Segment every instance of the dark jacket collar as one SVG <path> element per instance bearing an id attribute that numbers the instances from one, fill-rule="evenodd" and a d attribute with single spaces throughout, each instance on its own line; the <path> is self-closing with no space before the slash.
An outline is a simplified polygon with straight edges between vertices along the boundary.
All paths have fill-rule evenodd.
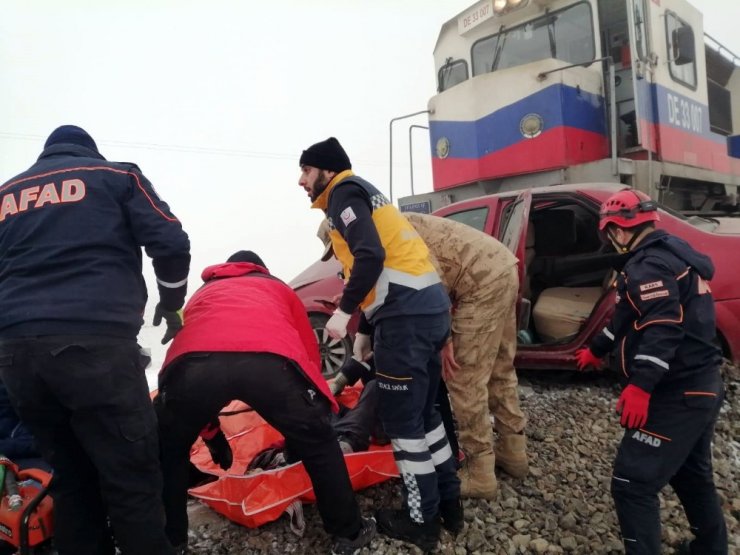
<path id="1" fill-rule="evenodd" d="M 40 160 L 58 156 L 69 156 L 93 158 L 104 160 L 106 159 L 97 151 L 78 145 L 71 143 L 59 143 L 50 146 L 42 151 L 38 159 L 40 162 Z"/>
<path id="2" fill-rule="evenodd" d="M 701 277 L 708 280 L 712 279 L 715 269 L 711 258 L 704 254 L 697 251 L 687 242 L 679 237 L 672 235 L 664 230 L 657 229 L 645 237 L 634 250 L 625 255 L 630 258 L 651 248 L 661 248 L 667 250 L 698 272 Z"/>

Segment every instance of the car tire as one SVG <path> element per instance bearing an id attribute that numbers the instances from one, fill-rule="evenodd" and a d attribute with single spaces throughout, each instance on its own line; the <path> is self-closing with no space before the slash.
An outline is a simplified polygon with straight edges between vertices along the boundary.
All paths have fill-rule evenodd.
<path id="1" fill-rule="evenodd" d="M 330 338 L 325 328 L 329 318 L 326 314 L 310 314 L 309 319 L 318 343 L 321 357 L 321 372 L 325 379 L 332 379 L 352 354 L 352 339 L 348 336 L 340 340 Z"/>

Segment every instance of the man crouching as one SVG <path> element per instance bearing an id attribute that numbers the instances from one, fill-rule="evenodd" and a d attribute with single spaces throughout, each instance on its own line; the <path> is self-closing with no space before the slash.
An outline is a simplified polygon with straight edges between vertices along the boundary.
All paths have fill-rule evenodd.
<path id="1" fill-rule="evenodd" d="M 214 457 L 214 461 L 227 469 L 231 464 L 229 448 L 218 427 L 218 412 L 235 398 L 245 402 L 285 437 L 288 448 L 302 460 L 315 490 L 318 509 L 326 531 L 334 537 L 332 554 L 351 554 L 370 543 L 375 533 L 375 521 L 361 517 L 339 445 L 330 423 L 330 410 L 337 411 L 337 405 L 320 371 L 320 358 L 316 339 L 303 306 L 290 287 L 271 275 L 260 258 L 251 251 L 239 251 L 224 264 L 207 267 L 202 274 L 204 284 L 192 297 L 184 308 L 184 325 L 168 351 L 160 376 L 159 395 L 156 403 L 159 420 L 164 481 L 164 501 L 167 519 L 166 531 L 171 542 L 185 553 L 188 523 L 186 507 L 190 448 L 201 432 Z"/>

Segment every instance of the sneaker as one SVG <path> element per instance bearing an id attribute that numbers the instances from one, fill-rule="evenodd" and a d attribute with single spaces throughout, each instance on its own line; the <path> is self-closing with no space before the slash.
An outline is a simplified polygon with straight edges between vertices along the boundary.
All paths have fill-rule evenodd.
<path id="1" fill-rule="evenodd" d="M 414 544 L 425 552 L 433 551 L 437 547 L 440 531 L 440 520 L 439 515 L 421 524 L 414 522 L 411 518 L 407 510 L 381 509 L 376 514 L 378 529 L 381 533 L 389 537 Z"/>
<path id="2" fill-rule="evenodd" d="M 376 523 L 374 518 L 370 518 L 362 517 L 361 528 L 357 535 L 354 539 L 339 537 L 335 537 L 331 552 L 332 555 L 353 555 L 358 554 L 363 547 L 368 546 L 376 535 Z"/>
<path id="3" fill-rule="evenodd" d="M 448 500 L 441 500 L 439 505 L 442 526 L 455 536 L 462 531 L 464 524 L 464 510 L 460 498 Z"/>

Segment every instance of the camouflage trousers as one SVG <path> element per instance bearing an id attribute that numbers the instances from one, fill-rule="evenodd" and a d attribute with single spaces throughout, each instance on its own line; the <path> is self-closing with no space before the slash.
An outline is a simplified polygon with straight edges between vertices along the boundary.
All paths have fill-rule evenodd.
<path id="1" fill-rule="evenodd" d="M 516 304 L 518 289 L 517 268 L 513 267 L 511 272 L 502 275 L 491 292 L 475 302 L 459 302 L 452 319 L 453 345 L 456 360 L 461 367 L 447 383 L 452 407 L 456 418 L 460 445 L 469 457 L 489 453 L 493 448 L 493 432 L 490 421 L 490 413 L 494 415 L 496 430 L 502 434 L 520 433 L 526 425 L 526 419 L 520 408 L 517 388 L 518 382 L 513 362 L 516 351 Z"/>

